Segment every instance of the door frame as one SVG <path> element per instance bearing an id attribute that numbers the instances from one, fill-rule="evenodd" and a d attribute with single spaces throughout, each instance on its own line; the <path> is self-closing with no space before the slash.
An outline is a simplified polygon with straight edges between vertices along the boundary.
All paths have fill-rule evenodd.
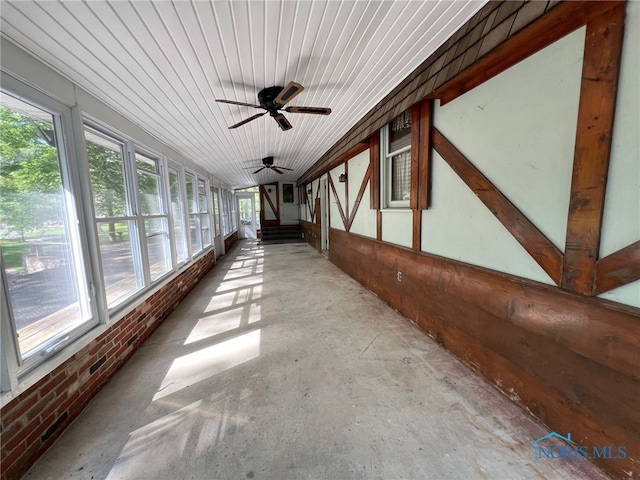
<path id="1" fill-rule="evenodd" d="M 236 192 L 236 196 L 238 219 L 238 237 L 245 239 L 257 239 L 258 228 L 258 224 L 256 220 L 256 205 L 255 194 L 254 192 L 248 193 L 244 193 Z M 251 219 L 255 235 L 254 237 L 249 237 L 245 235 L 246 231 L 244 227 L 241 222 L 241 216 L 240 201 L 244 199 L 251 199 Z M 240 235 L 241 231 L 243 236 Z"/>

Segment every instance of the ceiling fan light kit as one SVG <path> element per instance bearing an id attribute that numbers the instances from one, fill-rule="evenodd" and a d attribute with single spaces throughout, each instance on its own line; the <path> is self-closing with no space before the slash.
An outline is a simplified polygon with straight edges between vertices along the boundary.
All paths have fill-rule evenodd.
<path id="1" fill-rule="evenodd" d="M 263 109 L 267 112 L 259 113 L 229 127 L 229 129 L 235 129 L 260 117 L 268 113 L 272 116 L 280 128 L 284 131 L 290 130 L 293 126 L 281 112 L 323 115 L 328 115 L 332 112 L 330 108 L 322 107 L 313 107 L 297 106 L 285 107 L 285 105 L 304 90 L 303 86 L 295 82 L 290 82 L 284 87 L 276 86 L 263 89 L 258 94 L 259 105 L 229 100 L 219 99 L 215 101 L 217 102 Z"/>

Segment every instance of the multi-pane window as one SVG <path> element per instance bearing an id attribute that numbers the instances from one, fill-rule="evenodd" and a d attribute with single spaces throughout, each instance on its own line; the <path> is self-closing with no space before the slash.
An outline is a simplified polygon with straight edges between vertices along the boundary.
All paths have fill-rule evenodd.
<path id="1" fill-rule="evenodd" d="M 113 307 L 144 286 L 144 278 L 140 256 L 139 229 L 137 218 L 134 213 L 126 166 L 125 143 L 86 126 L 85 135 L 96 222 L 102 265 L 102 270 L 108 307 Z"/>
<path id="2" fill-rule="evenodd" d="M 171 269 L 171 257 L 168 228 L 168 212 L 164 205 L 163 184 L 161 174 L 161 168 L 159 159 L 136 152 L 135 156 L 138 184 L 138 192 L 140 204 L 140 212 L 144 219 L 144 228 L 148 261 L 151 279 L 152 281 L 160 277 Z"/>
<path id="3" fill-rule="evenodd" d="M 228 199 L 229 192 L 225 189 L 221 189 L 221 204 L 223 224 L 223 234 L 224 236 L 228 235 L 231 231 L 230 214 L 229 208 Z"/>
<path id="4" fill-rule="evenodd" d="M 212 234 L 214 238 L 218 235 L 220 217 L 219 210 L 218 194 L 216 189 L 212 187 L 210 192 L 212 201 L 213 209 L 212 208 L 213 217 L 214 221 L 212 227 Z"/>
<path id="5" fill-rule="evenodd" d="M 181 178 L 178 170 L 171 167 L 169 169 L 169 183 L 170 199 L 173 222 L 173 230 L 175 239 L 177 263 L 181 263 L 188 259 L 188 251 L 185 227 L 185 217 L 184 206 L 182 198 Z"/>
<path id="6" fill-rule="evenodd" d="M 210 245 L 212 241 L 212 237 L 210 225 L 211 225 L 209 210 L 209 198 L 207 194 L 208 190 L 205 180 L 201 179 L 198 179 L 198 201 L 201 235 L 201 243 L 203 248 Z"/>
<path id="7" fill-rule="evenodd" d="M 394 119 L 381 130 L 381 149 L 383 176 L 384 180 L 382 183 L 386 207 L 408 207 L 411 194 L 411 110 L 407 110 Z"/>
<path id="8" fill-rule="evenodd" d="M 172 269 L 168 214 L 163 173 L 160 159 L 136 149 L 132 142 L 127 142 L 90 126 L 85 126 L 85 137 L 102 269 L 108 308 L 115 307 Z"/>
<path id="9" fill-rule="evenodd" d="M 208 205 L 209 203 L 207 183 L 204 179 L 199 178 L 194 174 L 188 172 L 185 173 L 188 213 L 190 243 L 192 255 L 194 255 L 210 245 L 212 240 L 210 225 L 210 215 L 208 211 Z"/>
<path id="10" fill-rule="evenodd" d="M 203 176 L 184 172 L 183 167 L 165 165 L 165 159 L 89 120 L 83 126 L 85 152 L 80 151 L 72 133 L 74 119 L 69 108 L 4 74 L 0 94 L 0 320 L 2 327 L 0 388 L 5 391 L 32 369 L 87 333 L 101 321 L 107 322 L 112 312 L 174 270 L 174 262 L 184 263 L 211 244 L 214 232 L 210 217 L 213 209 L 208 182 Z"/>
<path id="11" fill-rule="evenodd" d="M 98 322 L 91 303 L 89 280 L 79 233 L 79 204 L 76 198 L 79 187 L 73 182 L 72 165 L 62 130 L 69 116 L 69 110 L 50 99 L 42 98 L 43 105 L 37 105 L 17 98 L 3 91 L 0 99 L 0 247 L 2 262 L 2 281 L 6 286 L 8 312 L 21 372 L 26 371 L 76 338 Z"/>

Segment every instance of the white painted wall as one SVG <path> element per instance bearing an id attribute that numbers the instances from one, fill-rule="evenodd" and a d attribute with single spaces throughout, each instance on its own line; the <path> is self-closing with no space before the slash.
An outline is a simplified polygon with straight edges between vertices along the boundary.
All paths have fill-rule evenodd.
<path id="1" fill-rule="evenodd" d="M 637 49 L 640 44 L 640 2 L 632 1 L 627 4 L 622 62 L 618 90 L 612 146 L 603 218 L 603 229 L 600 246 L 600 259 L 640 240 L 640 80 L 640 56 Z M 627 304 L 640 307 L 640 280 L 631 284 L 605 293 L 601 297 Z"/>
<path id="2" fill-rule="evenodd" d="M 367 185 L 350 229 L 351 233 L 358 234 L 372 238 L 376 238 L 376 214 L 375 210 L 370 209 L 370 187 Z M 357 196 L 369 164 L 369 149 L 348 160 L 348 173 L 349 203 L 349 212 L 352 212 L 354 207 Z"/>
<path id="3" fill-rule="evenodd" d="M 329 187 L 330 223 L 330 227 L 338 230 L 345 231 L 345 229 L 335 196 L 330 186 Z M 344 184 L 340 183 L 338 177 L 345 172 L 344 164 L 343 163 L 329 172 L 339 201 L 342 208 L 343 214 L 345 211 L 345 191 Z"/>
<path id="4" fill-rule="evenodd" d="M 423 211 L 422 232 L 422 250 L 431 253 L 479 266 L 554 285 L 552 280 L 496 218 L 437 153 L 433 152 L 432 165 L 433 184 L 431 195 L 432 208 Z M 383 229 L 386 222 L 383 217 Z"/>

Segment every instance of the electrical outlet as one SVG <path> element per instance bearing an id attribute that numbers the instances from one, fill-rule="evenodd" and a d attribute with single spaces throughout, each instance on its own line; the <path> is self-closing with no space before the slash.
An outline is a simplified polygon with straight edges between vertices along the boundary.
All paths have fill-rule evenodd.
<path id="1" fill-rule="evenodd" d="M 401 271 L 398 271 L 397 274 L 397 279 L 400 283 L 402 281 L 403 275 Z"/>

